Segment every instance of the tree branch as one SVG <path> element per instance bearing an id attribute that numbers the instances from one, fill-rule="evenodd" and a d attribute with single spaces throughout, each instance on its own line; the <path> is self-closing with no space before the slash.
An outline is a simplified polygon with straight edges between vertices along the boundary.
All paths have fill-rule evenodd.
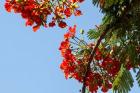
<path id="1" fill-rule="evenodd" d="M 124 10 L 122 15 L 116 18 L 117 19 L 111 22 L 113 23 L 108 24 L 103 32 L 99 38 L 94 48 L 91 52 L 91 53 L 88 64 L 87 65 L 87 66 L 84 78 L 83 79 L 83 84 L 81 93 L 85 93 L 86 91 L 86 79 L 88 74 L 90 70 L 90 65 L 96 52 L 96 51 L 102 40 L 103 38 L 104 40 L 104 38 L 108 32 L 109 32 L 111 28 L 116 27 L 114 26 L 121 22 L 125 20 L 123 20 L 126 16 L 126 15 L 132 8 L 133 7 L 137 4 L 138 4 L 139 0 L 132 0 L 131 4 L 128 5 L 125 10 Z"/>
<path id="2" fill-rule="evenodd" d="M 91 52 L 91 53 L 88 64 L 87 65 L 85 76 L 84 75 L 83 82 L 82 93 L 83 93 L 87 92 L 85 91 L 86 89 L 86 79 L 88 74 L 90 70 L 90 65 L 96 52 L 96 51 L 102 40 L 106 35 L 109 31 L 110 28 L 113 28 L 110 26 L 113 26 L 109 24 L 105 30 L 101 35 L 96 44 L 94 48 Z"/>

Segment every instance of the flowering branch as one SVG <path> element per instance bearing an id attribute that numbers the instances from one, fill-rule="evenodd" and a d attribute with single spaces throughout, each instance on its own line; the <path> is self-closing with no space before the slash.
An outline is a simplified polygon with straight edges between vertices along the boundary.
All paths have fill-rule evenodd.
<path id="1" fill-rule="evenodd" d="M 88 74 L 89 73 L 91 68 L 90 67 L 91 62 L 92 64 L 93 59 L 94 55 L 95 57 L 96 51 L 98 48 L 101 42 L 107 34 L 107 33 L 112 30 L 109 29 L 113 29 L 111 28 L 116 27 L 114 26 L 121 22 L 123 22 L 125 18 L 127 15 L 127 14 L 132 8 L 134 6 L 138 3 L 136 2 L 139 2 L 139 0 L 134 0 L 131 2 L 132 3 L 128 5 L 123 12 L 121 16 L 117 17 L 114 21 L 111 22 L 113 23 L 108 24 L 105 29 L 103 33 L 102 33 L 97 41 L 96 45 L 95 46 L 93 50 L 92 48 L 91 54 L 89 58 L 89 59 L 86 70 L 85 76 L 83 78 L 83 84 L 81 93 L 85 93 L 86 91 L 86 81 Z"/>
<path id="2" fill-rule="evenodd" d="M 91 53 L 88 64 L 87 65 L 85 76 L 84 75 L 83 82 L 82 93 L 85 93 L 86 87 L 86 78 L 90 70 L 90 65 L 96 52 L 96 51 L 102 40 L 110 30 L 109 30 L 112 26 L 113 25 L 108 25 L 104 32 L 103 32 L 98 40 L 96 46 L 95 44 L 95 48 L 91 51 Z"/>

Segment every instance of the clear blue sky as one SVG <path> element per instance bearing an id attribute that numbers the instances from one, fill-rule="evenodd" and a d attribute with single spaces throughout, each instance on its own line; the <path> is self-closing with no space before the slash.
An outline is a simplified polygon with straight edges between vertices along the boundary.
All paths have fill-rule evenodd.
<path id="1" fill-rule="evenodd" d="M 76 80 L 66 80 L 63 73 L 62 72 L 59 68 L 59 66 L 62 60 L 58 48 L 60 43 L 63 39 L 63 35 L 66 31 L 66 29 L 61 29 L 57 27 L 46 29 L 47 28 L 42 28 L 35 33 L 33 32 L 31 27 L 25 27 L 24 23 L 26 22 L 18 15 L 20 14 L 7 13 L 4 9 L 3 5 L 5 0 L 1 0 L 0 5 L 0 93 L 79 93 L 79 88 L 80 90 L 81 86 Z M 94 7 L 91 3 L 92 0 L 86 0 L 82 5 L 81 10 L 83 10 L 84 15 L 80 17 L 72 17 L 72 18 L 68 20 L 69 25 L 79 24 L 77 25 L 79 30 L 82 28 L 86 30 L 86 31 L 91 28 L 93 28 L 95 24 L 99 24 L 101 21 L 102 15 L 100 14 L 98 9 Z M 140 91 L 136 86 L 132 93 L 139 93 L 138 90 Z"/>

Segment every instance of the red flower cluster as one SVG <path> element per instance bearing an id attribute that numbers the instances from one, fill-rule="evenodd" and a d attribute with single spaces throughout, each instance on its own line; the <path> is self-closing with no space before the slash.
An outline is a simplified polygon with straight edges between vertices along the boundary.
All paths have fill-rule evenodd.
<path id="1" fill-rule="evenodd" d="M 110 76 L 114 76 L 119 72 L 121 65 L 121 63 L 119 61 L 108 56 L 105 58 L 104 57 L 102 64 L 101 62 L 101 67 L 105 70 L 107 71 Z"/>
<path id="2" fill-rule="evenodd" d="M 95 72 L 93 73 L 94 72 L 89 72 L 89 74 L 86 81 L 86 84 L 88 88 L 91 93 L 97 93 L 98 89 L 101 88 L 102 92 L 107 92 L 108 90 L 112 88 L 112 84 L 107 80 L 104 80 L 103 75 L 102 77 L 99 73 Z"/>
<path id="3" fill-rule="evenodd" d="M 86 71 L 86 68 L 88 60 L 89 55 L 84 55 L 84 58 L 80 60 L 77 59 L 77 57 L 72 50 L 71 47 L 70 39 L 75 37 L 76 28 L 76 24 L 74 27 L 69 27 L 69 28 L 68 32 L 64 35 L 64 41 L 62 41 L 59 49 L 61 52 L 62 57 L 64 58 L 60 66 L 60 67 L 64 72 L 66 79 L 69 78 L 74 78 L 80 82 L 83 83 L 83 79 L 85 75 Z M 97 92 L 100 87 L 103 92 L 107 92 L 112 86 L 112 85 L 108 79 L 104 78 L 104 76 L 100 73 L 98 71 L 94 71 L 90 70 L 86 78 L 86 86 L 90 91 L 90 92 L 94 93 L 98 93 Z M 103 56 L 102 58 L 102 54 L 99 50 L 96 52 L 96 56 L 95 59 L 99 61 L 100 60 L 102 60 Z M 107 72 L 108 70 L 109 69 L 105 69 L 108 65 L 106 65 L 106 62 L 108 62 L 107 58 L 106 60 L 103 60 L 105 61 L 101 63 L 104 65 L 98 65 L 98 67 L 103 68 L 104 68 Z M 110 69 L 113 70 L 114 70 L 114 68 Z"/>
<path id="4" fill-rule="evenodd" d="M 62 20 L 69 17 L 73 14 L 76 16 L 80 16 L 82 14 L 80 10 L 78 10 L 78 3 L 80 3 L 84 0 L 68 0 L 62 1 L 64 0 L 58 0 L 57 3 L 53 0 L 6 0 L 5 7 L 5 8 L 9 13 L 13 9 L 15 13 L 21 13 L 22 18 L 26 19 L 26 26 L 33 26 L 31 25 L 35 24 L 33 27 L 34 32 L 35 31 L 37 31 L 42 24 L 45 27 L 52 27 L 56 25 L 56 21 L 57 22 L 59 27 L 64 28 L 68 25 Z M 47 19 L 49 16 L 53 16 L 52 17 L 51 21 L 47 24 Z"/>
<path id="5" fill-rule="evenodd" d="M 76 68 L 76 59 L 74 55 L 73 56 L 72 52 L 70 48 L 70 44 L 69 39 L 73 36 L 75 35 L 76 25 L 72 28 L 73 27 L 69 27 L 69 32 L 65 34 L 65 40 L 61 42 L 60 48 L 59 49 L 61 52 L 62 57 L 64 57 L 62 64 L 61 63 L 60 68 L 64 71 L 66 79 L 67 78 L 73 76 Z"/>

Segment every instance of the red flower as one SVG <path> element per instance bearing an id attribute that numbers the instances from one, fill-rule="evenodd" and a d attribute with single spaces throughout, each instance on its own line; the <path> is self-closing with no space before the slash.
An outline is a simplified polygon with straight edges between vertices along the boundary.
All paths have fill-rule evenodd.
<path id="1" fill-rule="evenodd" d="M 72 36 L 74 36 L 76 31 L 76 26 L 75 24 L 73 28 L 71 27 L 69 27 L 69 32 L 70 32 Z"/>
<path id="2" fill-rule="evenodd" d="M 83 14 L 82 13 L 80 10 L 75 10 L 74 14 L 75 16 L 79 16 Z"/>
<path id="3" fill-rule="evenodd" d="M 49 23 L 49 27 L 54 27 L 55 26 L 55 22 L 53 21 Z"/>
<path id="4" fill-rule="evenodd" d="M 77 0 L 68 0 L 73 3 L 77 2 Z"/>
<path id="5" fill-rule="evenodd" d="M 62 21 L 61 21 L 58 23 L 59 27 L 64 28 L 68 25 L 64 22 Z"/>
<path id="6" fill-rule="evenodd" d="M 102 55 L 100 51 L 98 50 L 100 49 L 97 49 L 95 55 L 96 53 L 95 58 L 95 59 L 99 61 L 100 60 L 102 60 Z"/>
<path id="7" fill-rule="evenodd" d="M 75 36 L 76 30 L 76 25 L 73 26 L 75 27 L 69 27 L 69 29 L 67 33 L 65 35 L 64 33 L 64 38 L 67 39 L 68 39 Z"/>
<path id="8" fill-rule="evenodd" d="M 110 75 L 115 76 L 118 72 L 120 70 L 120 66 L 121 66 L 120 62 L 116 60 L 111 58 L 112 57 L 106 57 L 103 61 L 101 65 L 101 67 L 105 69 L 106 71 L 107 69 L 107 71 Z"/>
<path id="9" fill-rule="evenodd" d="M 49 2 L 55 3 L 55 0 L 50 1 L 50 0 L 22 0 L 18 1 L 20 0 L 6 0 L 5 7 L 5 9 L 9 12 L 11 12 L 11 10 L 14 10 L 15 13 L 20 13 L 23 19 L 28 20 L 27 22 L 26 20 L 26 26 L 32 26 L 34 22 L 36 26 L 37 25 L 38 25 L 42 26 L 41 25 L 45 27 L 46 25 L 50 25 L 48 26 L 51 27 L 55 26 L 56 22 L 58 22 L 58 26 L 62 28 L 64 28 L 68 25 L 64 22 L 60 20 L 66 19 L 63 17 L 66 16 L 66 18 L 70 17 L 74 12 L 72 11 L 79 8 L 75 7 L 72 7 L 72 4 L 76 2 L 81 2 L 81 0 L 71 0 L 67 1 L 67 0 L 63 3 L 59 3 L 59 7 L 58 5 L 56 5 L 52 6 L 48 4 L 46 6 L 46 3 L 51 3 Z M 50 21 L 53 21 L 48 24 L 46 24 L 48 16 L 52 14 L 54 14 L 54 16 L 52 16 L 52 20 Z M 76 11 L 75 10 L 75 15 L 78 16 L 80 15 L 80 10 Z M 59 2 L 59 0 L 57 1 Z M 53 6 L 53 10 L 52 8 Z M 31 20 L 33 21 L 30 21 Z"/>
<path id="10" fill-rule="evenodd" d="M 84 0 L 78 0 L 78 2 L 82 3 Z"/>
<path id="11" fill-rule="evenodd" d="M 67 40 L 61 42 L 61 44 L 59 48 L 59 50 L 65 49 L 69 49 L 70 45 L 68 38 Z"/>
<path id="12" fill-rule="evenodd" d="M 35 25 L 37 26 L 33 26 L 33 31 L 36 32 L 40 27 L 40 25 Z"/>
<path id="13" fill-rule="evenodd" d="M 32 26 L 34 22 L 33 20 L 29 19 L 27 19 L 26 24 L 26 26 Z"/>
<path id="14" fill-rule="evenodd" d="M 82 3 L 84 0 L 68 0 L 73 3 L 78 2 Z"/>
<path id="15" fill-rule="evenodd" d="M 104 92 L 107 92 L 108 90 L 106 86 L 103 86 L 101 90 Z"/>
<path id="16" fill-rule="evenodd" d="M 72 13 L 70 8 L 66 8 L 64 11 L 64 14 L 67 16 L 65 17 L 69 17 L 73 14 Z"/>
<path id="17" fill-rule="evenodd" d="M 12 6 L 13 5 L 9 3 L 5 3 L 5 9 L 9 12 L 11 12 Z"/>

